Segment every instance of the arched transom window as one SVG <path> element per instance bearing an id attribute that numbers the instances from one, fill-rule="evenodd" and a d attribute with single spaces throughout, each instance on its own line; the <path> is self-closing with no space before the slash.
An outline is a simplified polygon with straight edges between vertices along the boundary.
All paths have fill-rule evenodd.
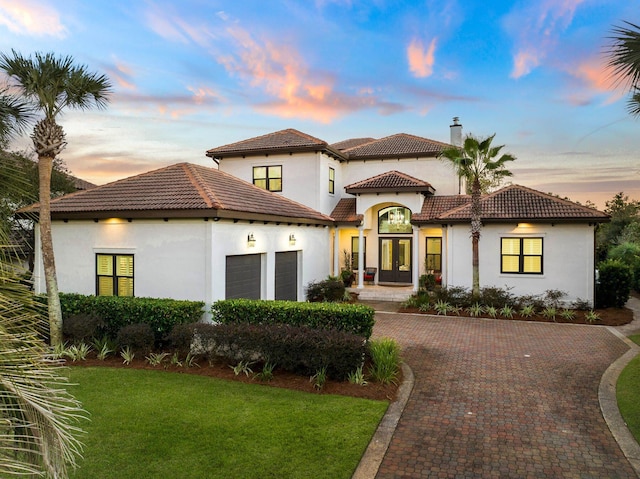
<path id="1" fill-rule="evenodd" d="M 412 226 L 410 222 L 411 216 L 411 210 L 405 207 L 399 206 L 392 206 L 379 210 L 378 215 L 378 232 L 382 234 L 387 233 L 412 233 Z"/>

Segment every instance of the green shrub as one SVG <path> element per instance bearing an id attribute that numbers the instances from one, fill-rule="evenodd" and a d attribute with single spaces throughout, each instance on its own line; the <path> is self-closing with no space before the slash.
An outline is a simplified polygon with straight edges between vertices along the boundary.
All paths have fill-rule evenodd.
<path id="1" fill-rule="evenodd" d="M 599 281 L 596 288 L 596 299 L 597 307 L 601 308 L 606 307 L 616 307 L 620 308 L 624 306 L 629 297 L 633 279 L 631 269 L 619 260 L 606 260 L 598 264 L 599 276 Z"/>
<path id="2" fill-rule="evenodd" d="M 216 322 L 224 323 L 275 324 L 287 324 L 295 326 L 305 326 L 317 329 L 333 329 L 363 336 L 368 339 L 372 333 L 374 322 L 374 310 L 370 307 L 358 304 L 316 303 L 304 303 L 292 301 L 274 301 L 239 299 L 217 301 L 212 307 L 212 319 Z"/>
<path id="3" fill-rule="evenodd" d="M 102 320 L 97 315 L 81 313 L 68 316 L 63 319 L 63 333 L 65 338 L 75 343 L 90 340 L 98 335 L 99 330 L 103 324 Z"/>
<path id="4" fill-rule="evenodd" d="M 201 324 L 195 326 L 196 341 L 201 347 L 200 351 L 206 354 L 209 358 L 220 358 L 231 364 L 262 362 L 276 364 L 281 369 L 303 375 L 312 375 L 325 366 L 329 377 L 339 380 L 345 380 L 351 372 L 361 365 L 366 350 L 364 338 L 361 336 L 334 330 L 315 329 L 304 326 L 294 326 L 283 324 L 264 324 L 260 325 L 244 323 L 214 324 Z"/>
<path id="5" fill-rule="evenodd" d="M 65 293 L 60 295 L 63 318 L 68 318 L 75 315 L 94 315 L 102 319 L 102 324 L 93 336 L 106 336 L 115 339 L 120 329 L 128 324 L 145 323 L 149 325 L 154 333 L 156 342 L 161 342 L 166 335 L 170 332 L 175 324 L 196 322 L 202 318 L 204 302 L 134 297 L 92 296 Z"/>
<path id="6" fill-rule="evenodd" d="M 479 302 L 484 305 L 488 306 L 492 306 L 496 308 L 501 308 L 505 306 L 514 306 L 516 302 L 515 298 L 508 288 L 484 287 L 480 291 L 480 295 Z"/>
<path id="7" fill-rule="evenodd" d="M 632 242 L 624 242 L 608 250 L 607 258 L 610 259 L 619 260 L 630 267 L 633 276 L 632 289 L 639 291 L 640 289 L 640 245 Z"/>
<path id="8" fill-rule="evenodd" d="M 345 296 L 345 290 L 346 292 L 345 284 L 341 279 L 333 278 L 329 278 L 324 280 L 316 282 L 311 282 L 307 285 L 306 292 L 306 300 L 312 302 L 342 302 Z"/>
<path id="9" fill-rule="evenodd" d="M 137 352 L 147 353 L 153 349 L 155 337 L 149 324 L 143 323 L 138 323 L 136 324 L 130 324 L 125 326 L 120 329 L 117 335 L 117 343 L 120 348 L 130 348 L 132 351 Z"/>
<path id="10" fill-rule="evenodd" d="M 368 346 L 368 353 L 371 359 L 372 364 L 369 371 L 371 378 L 375 381 L 383 384 L 396 383 L 401 363 L 400 348 L 398 344 L 394 339 L 386 338 L 381 338 L 369 341 Z"/>
<path id="11" fill-rule="evenodd" d="M 464 308 L 468 307 L 474 302 L 472 297 L 471 290 L 465 287 L 449 286 L 436 289 L 433 300 L 434 302 L 441 301 Z"/>

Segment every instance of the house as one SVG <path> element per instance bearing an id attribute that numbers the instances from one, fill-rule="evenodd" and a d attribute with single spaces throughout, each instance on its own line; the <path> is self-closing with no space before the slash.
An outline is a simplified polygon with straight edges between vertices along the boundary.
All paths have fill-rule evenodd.
<path id="1" fill-rule="evenodd" d="M 440 276 L 444 285 L 471 287 L 470 197 L 461 193 L 462 185 L 450 166 L 437 157 L 448 144 L 412 135 L 398 134 L 379 139 L 359 138 L 331 144 L 292 128 L 210 149 L 206 153 L 212 160 L 212 168 L 182 163 L 62 197 L 51 202 L 53 233 L 60 291 L 88 294 L 114 294 L 203 300 L 208 304 L 222 298 L 303 299 L 305 284 L 339 272 L 345 265 L 357 271 L 357 288 L 364 288 L 365 267 L 377 268 L 376 285 L 410 285 L 417 291 L 420 274 L 431 272 Z M 480 245 L 480 270 L 482 286 L 511 287 L 513 294 L 539 294 L 553 288 L 568 292 L 568 300 L 594 301 L 594 232 L 597 224 L 609 220 L 605 213 L 515 184 L 483 197 L 483 227 Z M 36 289 L 44 292 L 43 268 L 38 260 L 34 273 Z M 456 119 L 450 129 L 452 145 L 461 142 L 462 127 Z M 344 265 L 344 251 L 352 264 Z"/>

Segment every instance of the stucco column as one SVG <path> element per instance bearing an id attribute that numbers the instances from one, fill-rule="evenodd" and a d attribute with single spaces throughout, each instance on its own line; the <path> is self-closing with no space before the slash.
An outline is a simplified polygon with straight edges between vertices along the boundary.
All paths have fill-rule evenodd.
<path id="1" fill-rule="evenodd" d="M 413 283 L 413 291 L 417 292 L 419 288 L 420 264 L 420 256 L 419 252 L 420 248 L 419 239 L 419 227 L 412 225 L 413 233 L 413 244 L 412 259 L 413 265 L 412 269 Z"/>
<path id="2" fill-rule="evenodd" d="M 363 225 L 361 224 L 358 228 L 359 235 L 358 246 L 358 282 L 357 289 L 364 289 L 364 268 L 365 270 L 363 249 L 364 241 Z"/>
<path id="3" fill-rule="evenodd" d="M 338 276 L 340 272 L 339 265 L 339 250 L 340 252 L 339 243 L 339 229 L 337 226 L 334 230 L 334 236 L 333 259 L 333 275 Z"/>

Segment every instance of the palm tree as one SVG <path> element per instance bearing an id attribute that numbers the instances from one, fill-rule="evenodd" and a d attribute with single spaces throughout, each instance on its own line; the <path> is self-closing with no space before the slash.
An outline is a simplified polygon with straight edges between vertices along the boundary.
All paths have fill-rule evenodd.
<path id="1" fill-rule="evenodd" d="M 613 29 L 614 36 L 610 37 L 612 42 L 607 51 L 609 58 L 608 64 L 619 83 L 626 81 L 631 92 L 631 96 L 628 103 L 628 110 L 631 115 L 636 117 L 640 117 L 640 26 L 634 24 L 629 22 L 624 22 L 627 26 L 618 26 Z"/>
<path id="2" fill-rule="evenodd" d="M 481 208 L 481 194 L 492 188 L 497 187 L 505 177 L 513 175 L 506 167 L 506 162 L 515 161 L 515 157 L 509 154 L 503 154 L 498 157 L 504 145 L 498 146 L 491 146 L 495 133 L 487 138 L 479 139 L 469 134 L 465 139 L 462 148 L 452 146 L 445 149 L 440 153 L 440 158 L 451 163 L 459 177 L 465 180 L 467 192 L 471 194 L 471 227 L 472 249 L 472 292 L 474 297 L 478 298 L 480 294 L 479 267 L 479 242 L 482 225 L 481 220 L 482 213 Z"/>
<path id="3" fill-rule="evenodd" d="M 20 99 L 13 96 L 4 89 L 0 89 L 0 148 L 4 147 L 12 136 L 22 130 L 26 125 L 29 118 L 28 105 Z"/>
<path id="4" fill-rule="evenodd" d="M 31 138 L 38 156 L 39 170 L 39 222 L 41 246 L 48 302 L 51 345 L 62 344 L 62 316 L 56 275 L 51 228 L 50 205 L 50 189 L 52 169 L 54 160 L 66 146 L 64 130 L 56 121 L 57 115 L 67 108 L 84 110 L 94 106 L 101 108 L 106 106 L 107 96 L 112 87 L 106 76 L 88 72 L 85 66 L 75 66 L 71 56 L 57 57 L 50 53 L 45 54 L 35 53 L 34 58 L 23 56 L 12 50 L 12 55 L 0 54 L 0 67 L 10 78 L 12 88 L 19 92 L 20 97 L 29 104 L 33 111 L 44 116 L 35 125 Z"/>
<path id="5" fill-rule="evenodd" d="M 80 405 L 65 389 L 68 381 L 61 373 L 61 363 L 51 357 L 48 349 L 42 338 L 47 328 L 43 308 L 34 301 L 34 296 L 30 289 L 22 280 L 8 258 L 7 247 L 0 247 L 0 477 L 17 476 L 60 478 L 66 477 L 68 465 L 74 466 L 81 453 L 82 446 L 77 437 L 80 432 L 78 421 L 87 417 Z M 24 106 L 21 102 L 8 96 L 0 95 L 0 145 L 4 145 L 6 140 L 24 125 Z M 10 196 L 21 196 L 21 176 L 17 173 L 0 175 L 0 191 Z M 0 245 L 10 244 L 4 224 L 0 224 Z M 3 165 L 6 170 L 11 165 Z"/>

